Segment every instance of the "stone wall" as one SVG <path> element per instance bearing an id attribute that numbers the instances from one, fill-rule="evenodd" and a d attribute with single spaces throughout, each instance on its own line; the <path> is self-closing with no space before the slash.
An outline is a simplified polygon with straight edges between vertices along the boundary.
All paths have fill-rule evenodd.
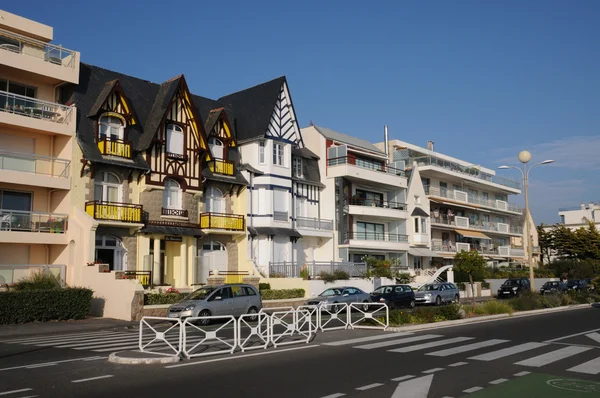
<path id="1" fill-rule="evenodd" d="M 86 192 L 85 197 L 85 201 L 92 201 L 95 197 L 95 180 L 103 178 L 103 173 L 106 172 L 112 173 L 118 177 L 122 184 L 122 196 L 121 203 L 132 203 L 132 188 L 131 188 L 128 180 L 129 170 L 120 167 L 114 166 L 95 165 L 95 169 L 94 178 L 89 178 L 85 185 Z"/>
<path id="2" fill-rule="evenodd" d="M 164 190 L 160 189 L 156 189 L 148 191 L 142 192 L 140 196 L 140 203 L 144 206 L 144 210 L 149 216 L 150 220 L 170 219 L 174 221 L 180 221 L 185 222 L 198 223 L 199 219 L 198 212 L 198 199 L 195 194 L 187 192 L 183 192 L 182 202 L 184 210 L 188 210 L 188 220 L 182 219 L 178 217 L 167 217 L 161 216 L 163 204 Z"/>

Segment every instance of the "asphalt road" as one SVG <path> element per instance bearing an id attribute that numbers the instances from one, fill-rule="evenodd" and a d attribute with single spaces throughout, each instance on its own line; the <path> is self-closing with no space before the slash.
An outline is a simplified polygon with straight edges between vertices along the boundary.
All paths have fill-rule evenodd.
<path id="1" fill-rule="evenodd" d="M 47 336 L 31 336 L 10 342 L 0 342 L 0 396 L 9 398 L 42 397 L 158 397 L 178 395 L 213 397 L 356 397 L 367 398 L 390 397 L 424 397 L 435 398 L 468 396 L 479 398 L 506 397 L 600 397 L 600 309 L 586 308 L 549 314 L 420 331 L 399 333 L 370 330 L 338 330 L 317 334 L 311 342 L 234 354 L 224 354 L 183 361 L 174 365 L 119 365 L 108 363 L 105 359 L 112 350 L 111 344 L 130 344 L 122 339 L 135 338 L 135 331 L 123 331 L 125 337 L 113 331 Z M 65 345 L 88 344 L 96 339 L 108 350 L 99 352 L 88 349 L 65 348 Z"/>

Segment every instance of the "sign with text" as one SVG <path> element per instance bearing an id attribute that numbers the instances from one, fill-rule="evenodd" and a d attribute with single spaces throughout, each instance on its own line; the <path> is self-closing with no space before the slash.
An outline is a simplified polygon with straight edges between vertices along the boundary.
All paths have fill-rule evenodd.
<path id="1" fill-rule="evenodd" d="M 182 237 L 180 236 L 165 236 L 165 239 L 163 240 L 170 242 L 182 242 Z"/>

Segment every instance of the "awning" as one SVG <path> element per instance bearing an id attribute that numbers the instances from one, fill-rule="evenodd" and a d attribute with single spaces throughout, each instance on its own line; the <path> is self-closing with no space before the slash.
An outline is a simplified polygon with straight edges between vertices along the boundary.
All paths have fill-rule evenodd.
<path id="1" fill-rule="evenodd" d="M 471 231 L 465 230 L 455 229 L 455 232 L 463 236 L 463 237 L 474 238 L 491 240 L 491 238 L 484 234 L 480 232 L 476 231 Z"/>
<path id="2" fill-rule="evenodd" d="M 286 236 L 297 238 L 301 238 L 302 236 L 298 231 L 291 229 L 285 228 L 263 227 L 248 227 L 248 232 L 252 235 L 266 235 L 273 236 L 277 235 Z"/>
<path id="3" fill-rule="evenodd" d="M 181 236 L 194 236 L 199 237 L 204 235 L 200 228 L 179 227 L 171 226 L 160 226 L 148 225 L 139 232 L 146 233 Z"/>
<path id="4" fill-rule="evenodd" d="M 441 257 L 439 254 L 433 251 L 428 248 L 419 248 L 411 247 L 408 252 L 410 255 L 420 257 Z"/>
<path id="5" fill-rule="evenodd" d="M 416 216 L 429 217 L 429 214 L 419 207 L 415 207 L 411 214 L 411 216 Z"/>

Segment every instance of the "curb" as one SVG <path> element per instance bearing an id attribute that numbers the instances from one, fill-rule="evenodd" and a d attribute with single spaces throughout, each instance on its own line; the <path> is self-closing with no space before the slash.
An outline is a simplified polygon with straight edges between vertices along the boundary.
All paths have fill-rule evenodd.
<path id="1" fill-rule="evenodd" d="M 530 316 L 541 315 L 548 313 L 588 308 L 595 305 L 585 304 L 579 304 L 577 305 L 567 306 L 543 309 L 518 312 L 512 314 L 501 314 L 484 316 L 455 320 L 445 321 L 433 323 L 414 325 L 395 327 L 389 327 L 385 330 L 390 332 L 411 331 L 415 331 L 457 326 L 487 322 L 506 319 L 511 319 Z M 600 303 L 597 307 L 600 308 Z"/>
<path id="2" fill-rule="evenodd" d="M 168 364 L 180 362 L 181 358 L 178 356 L 163 356 L 141 357 L 138 358 L 130 356 L 126 356 L 127 352 L 115 352 L 110 354 L 108 358 L 108 362 L 119 364 L 134 365 Z"/>

